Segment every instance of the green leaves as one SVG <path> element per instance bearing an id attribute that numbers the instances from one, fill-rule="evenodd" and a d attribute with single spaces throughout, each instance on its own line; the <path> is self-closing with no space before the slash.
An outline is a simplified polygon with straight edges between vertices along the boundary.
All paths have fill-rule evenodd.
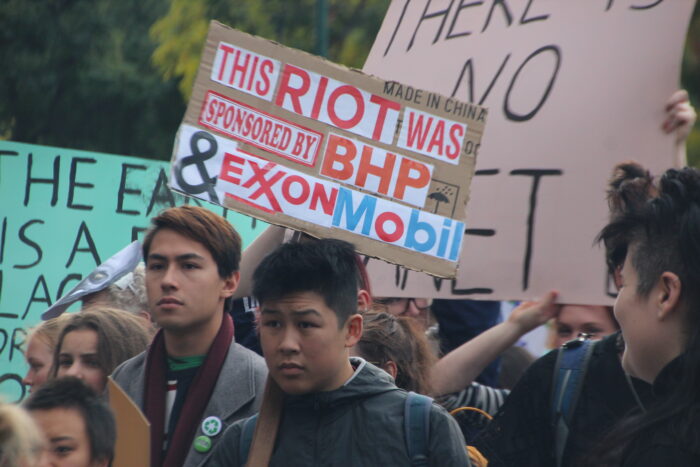
<path id="1" fill-rule="evenodd" d="M 0 76 L 0 133 L 17 141 L 162 159 L 169 159 L 174 134 L 184 111 L 184 103 L 177 90 L 175 79 L 163 80 L 150 61 L 155 45 L 147 33 L 154 21 L 167 11 L 166 0 L 71 0 L 11 0 L 0 3 L 0 58 L 6 65 Z"/>
<path id="2" fill-rule="evenodd" d="M 209 21 L 213 19 L 248 33 L 274 40 L 287 46 L 316 53 L 316 0 L 298 0 L 293 2 L 282 0 L 240 0 L 233 2 L 222 0 L 172 0 L 167 14 L 156 22 L 151 29 L 151 35 L 159 44 L 152 58 L 164 78 L 181 77 L 180 90 L 185 99 L 189 98 L 206 36 Z M 328 0 L 329 57 L 332 61 L 359 68 L 363 65 L 389 5 L 389 0 Z"/>

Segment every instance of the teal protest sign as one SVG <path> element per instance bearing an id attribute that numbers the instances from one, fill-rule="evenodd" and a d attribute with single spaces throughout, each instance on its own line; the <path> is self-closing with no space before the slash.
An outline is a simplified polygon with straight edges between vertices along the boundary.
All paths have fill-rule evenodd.
<path id="1" fill-rule="evenodd" d="M 92 271 L 95 267 L 141 235 L 148 227 L 150 218 L 164 208 L 187 203 L 203 205 L 226 217 L 242 236 L 244 248 L 265 228 L 266 224 L 214 205 L 183 197 L 170 191 L 167 185 L 169 167 L 167 163 L 136 158 L 0 141 L 0 397 L 12 402 L 24 397 L 26 390 L 20 380 L 27 370 L 22 353 L 28 329 L 38 323 L 42 312 Z"/>

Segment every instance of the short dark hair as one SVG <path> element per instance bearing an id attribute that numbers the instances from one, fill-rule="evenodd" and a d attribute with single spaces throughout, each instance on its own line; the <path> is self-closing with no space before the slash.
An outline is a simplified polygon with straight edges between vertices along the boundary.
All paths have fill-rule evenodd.
<path id="1" fill-rule="evenodd" d="M 167 209 L 151 220 L 152 226 L 147 233 L 143 242 L 143 259 L 148 264 L 148 256 L 153 238 L 160 230 L 168 229 L 201 244 L 209 251 L 217 265 L 219 276 L 223 279 L 230 277 L 232 273 L 238 271 L 241 258 L 241 237 L 226 219 L 202 207 L 186 205 Z"/>
<path id="2" fill-rule="evenodd" d="M 253 294 L 261 305 L 270 300 L 277 300 L 294 293 L 303 292 L 314 292 L 323 297 L 326 305 L 336 313 L 339 326 L 343 326 L 349 317 L 358 312 L 357 307 L 358 290 L 360 281 L 355 252 L 353 245 L 347 242 L 335 239 L 322 239 L 317 241 L 283 244 L 263 259 L 256 269 L 253 276 Z"/>
<path id="3" fill-rule="evenodd" d="M 48 381 L 37 390 L 31 394 L 24 404 L 25 409 L 29 411 L 44 410 L 50 410 L 60 408 L 76 410 L 82 416 L 89 440 L 92 460 L 108 460 L 109 464 L 113 461 L 116 436 L 116 426 L 114 417 L 108 405 L 90 388 L 76 377 L 65 377 Z"/>

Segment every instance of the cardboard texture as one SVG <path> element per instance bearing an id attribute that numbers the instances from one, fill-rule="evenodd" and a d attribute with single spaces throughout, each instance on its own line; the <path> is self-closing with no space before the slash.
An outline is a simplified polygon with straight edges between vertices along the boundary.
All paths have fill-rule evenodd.
<path id="1" fill-rule="evenodd" d="M 276 224 L 299 230 L 317 237 L 332 237 L 351 241 L 361 253 L 442 277 L 455 277 L 463 235 L 470 184 L 487 113 L 485 108 L 394 82 L 388 82 L 331 63 L 325 60 L 212 22 L 189 105 L 176 139 L 172 162 L 170 188 Z"/>
<path id="2" fill-rule="evenodd" d="M 140 410 L 122 389 L 109 377 L 108 382 L 109 403 L 116 419 L 117 435 L 115 450 L 115 458 L 112 464 L 113 467 L 149 467 L 150 459 L 150 425 Z"/>
<path id="3" fill-rule="evenodd" d="M 458 276 L 455 281 L 442 281 L 372 259 L 368 265 L 376 296 L 401 296 L 492 299 L 533 299 L 552 289 L 559 290 L 562 303 L 612 304 L 615 289 L 607 280 L 603 249 L 594 245 L 595 236 L 607 221 L 606 184 L 615 164 L 630 159 L 638 160 L 657 175 L 673 165 L 674 137 L 661 131 L 666 101 L 679 85 L 680 64 L 687 25 L 694 5 L 694 0 L 524 1 L 459 2 L 447 0 L 417 1 L 393 0 L 363 70 L 367 73 L 489 107 L 489 122 L 478 155 Z"/>

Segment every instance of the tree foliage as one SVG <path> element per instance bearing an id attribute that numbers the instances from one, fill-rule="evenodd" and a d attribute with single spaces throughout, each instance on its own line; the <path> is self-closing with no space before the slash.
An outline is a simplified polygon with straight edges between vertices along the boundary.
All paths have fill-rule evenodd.
<path id="1" fill-rule="evenodd" d="M 154 54 L 154 62 L 166 77 L 178 76 L 182 78 L 180 89 L 185 97 L 189 98 L 207 31 L 208 22 L 213 19 L 246 32 L 277 41 L 287 46 L 316 53 L 316 0 L 240 0 L 233 2 L 226 0 L 172 0 L 169 12 L 152 27 L 151 32 L 159 44 Z M 329 31 L 328 58 L 335 62 L 358 68 L 362 67 L 377 33 L 389 4 L 389 0 L 328 0 L 328 27 Z"/>
<path id="2" fill-rule="evenodd" d="M 153 22 L 167 11 L 168 0 L 4 0 L 0 5 L 0 62 L 4 64 L 0 79 L 0 134 L 17 141 L 164 159 L 169 157 L 175 132 L 185 108 L 174 79 L 164 81 L 150 61 L 155 45 L 147 34 Z"/>

